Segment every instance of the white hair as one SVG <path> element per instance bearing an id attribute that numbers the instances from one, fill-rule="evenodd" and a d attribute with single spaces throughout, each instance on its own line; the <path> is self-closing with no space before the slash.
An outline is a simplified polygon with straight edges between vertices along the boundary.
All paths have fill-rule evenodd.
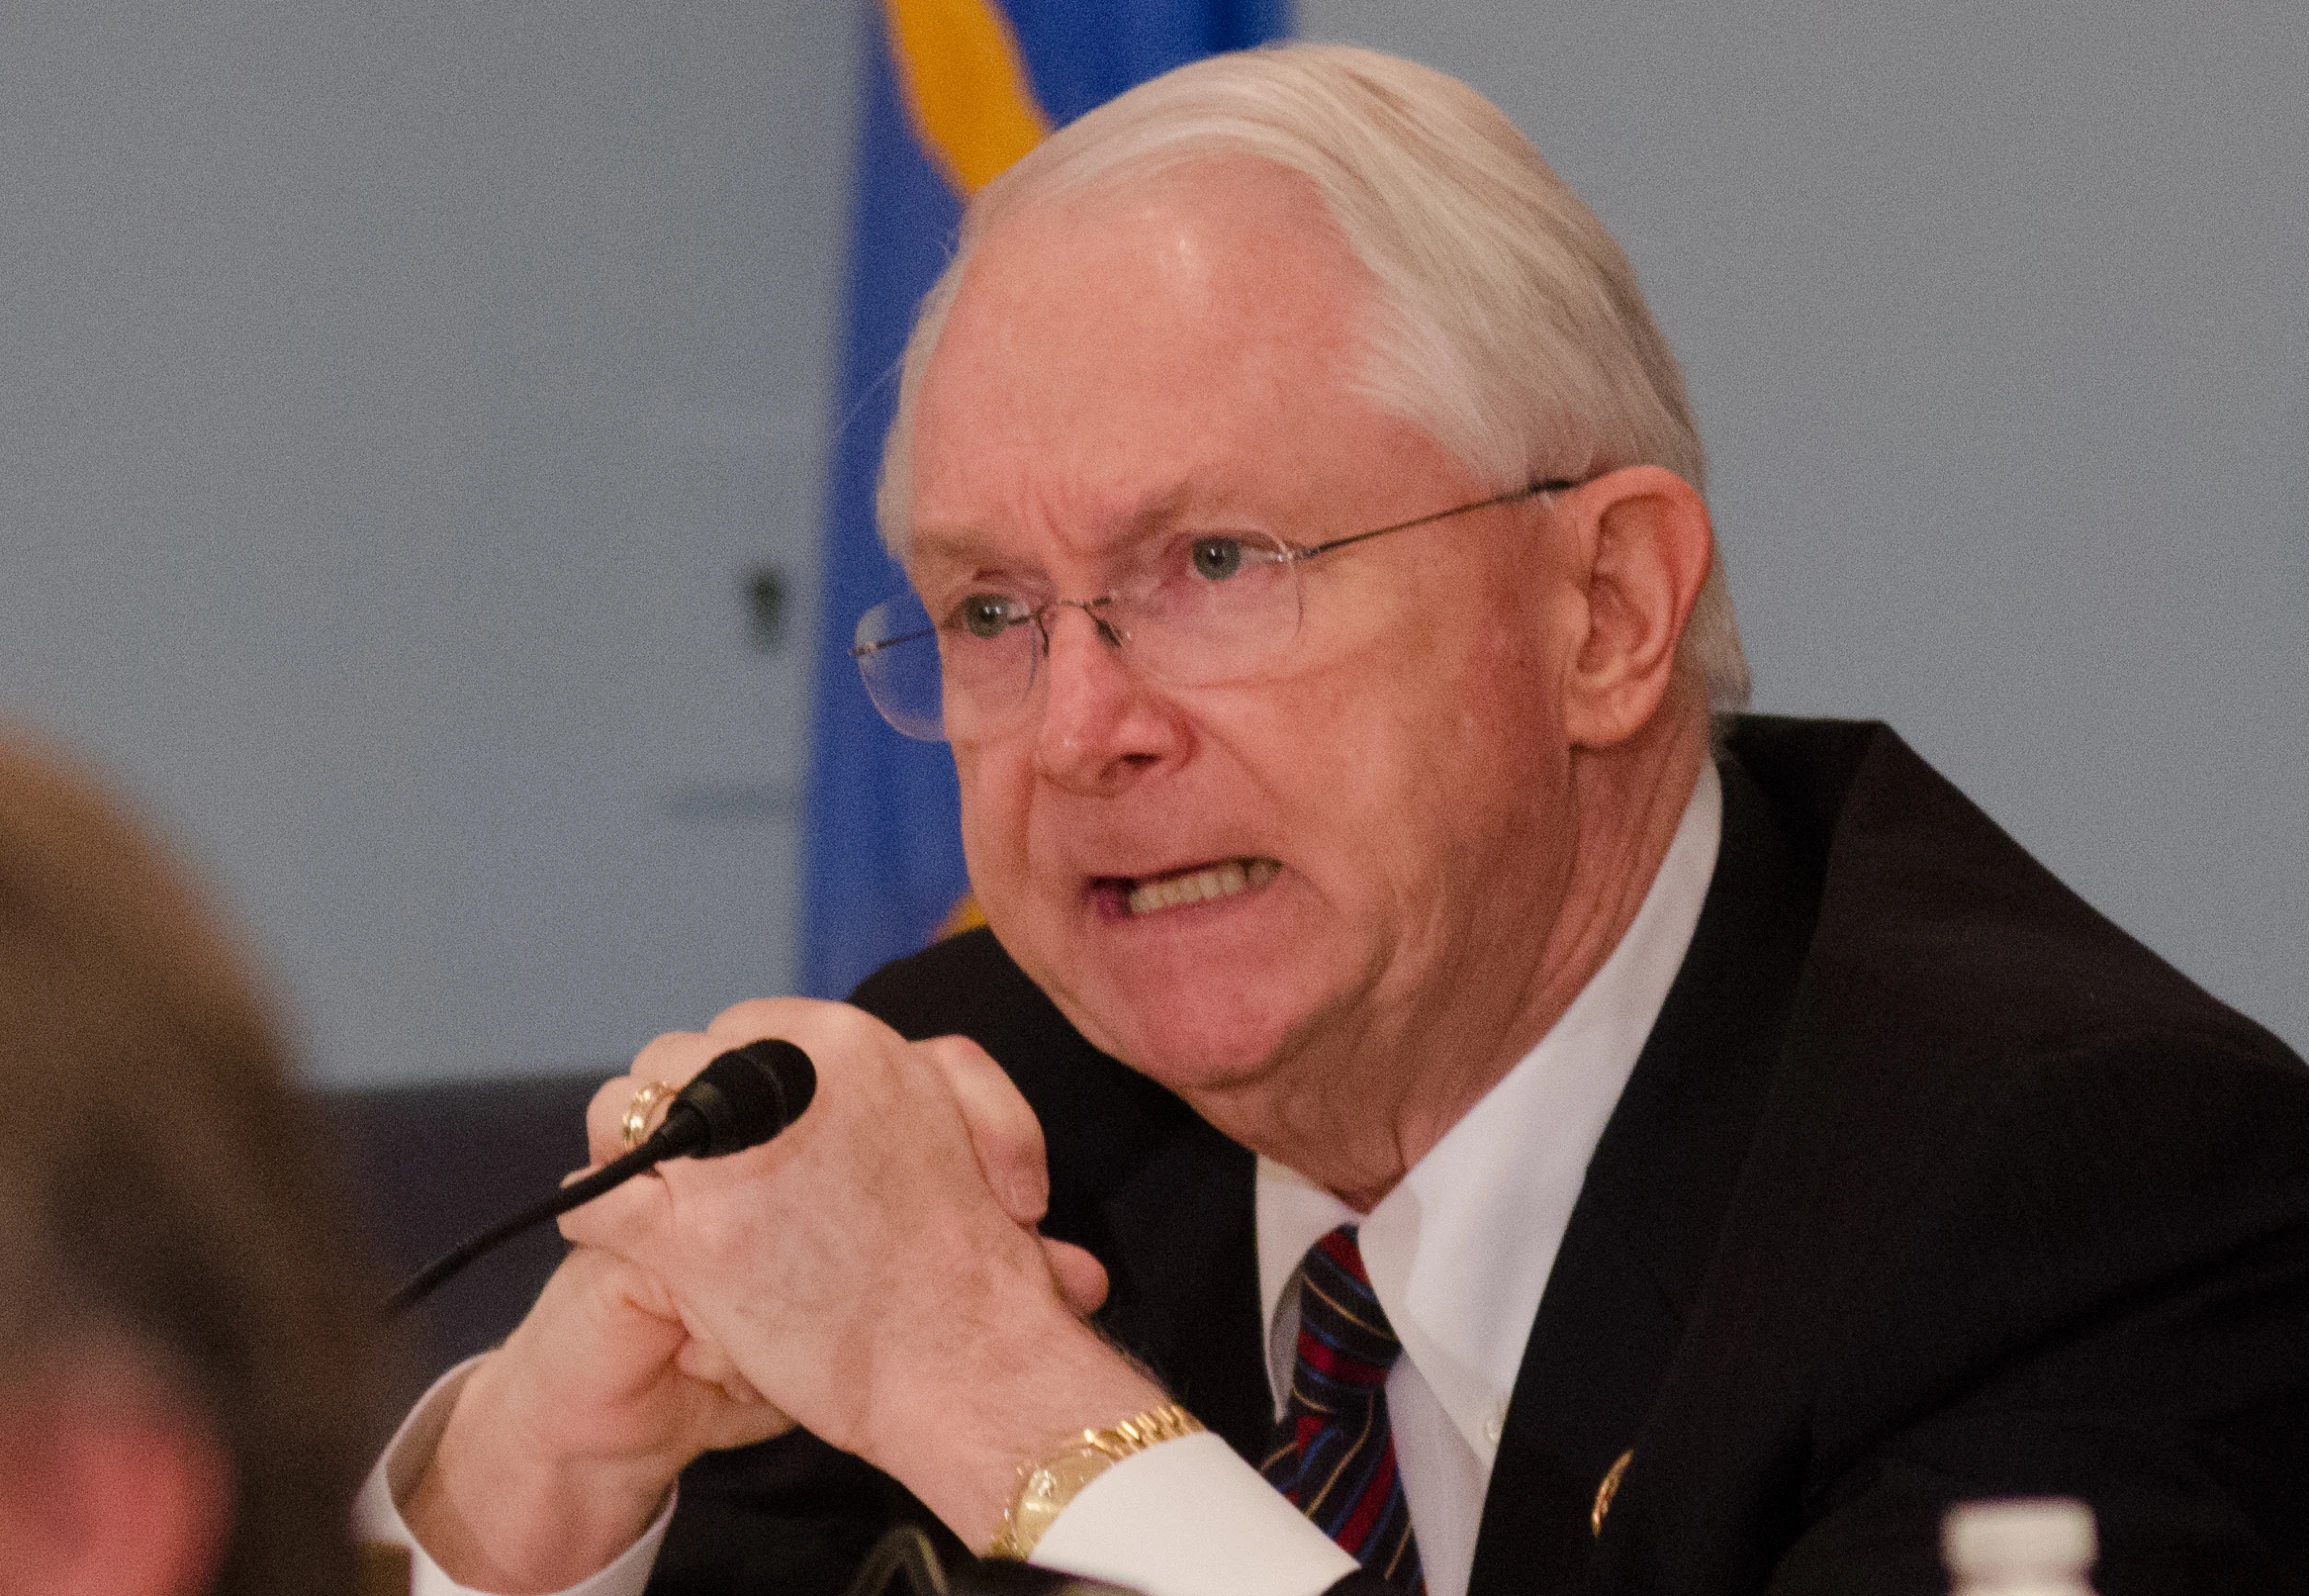
<path id="1" fill-rule="evenodd" d="M 1347 45 L 1288 44 L 1203 59 L 1139 86 L 1059 130 L 981 191 L 966 209 L 954 257 L 924 300 L 905 354 L 896 415 L 885 445 L 877 505 L 885 543 L 902 558 L 911 533 L 911 426 L 920 383 L 976 245 L 1006 218 L 1050 199 L 1200 160 L 1234 157 L 1268 161 L 1309 180 L 1350 250 L 1376 281 L 1362 389 L 1384 409 L 1420 427 L 1479 475 L 1505 486 L 1548 478 L 1581 479 L 1634 464 L 1658 464 L 1705 492 L 1705 461 L 1680 370 L 1651 317 L 1624 251 L 1504 114 L 1465 83 L 1410 61 Z M 1682 658 L 1720 712 L 1745 707 L 1750 680 L 1719 558 L 1712 563 L 1682 639 Z"/>

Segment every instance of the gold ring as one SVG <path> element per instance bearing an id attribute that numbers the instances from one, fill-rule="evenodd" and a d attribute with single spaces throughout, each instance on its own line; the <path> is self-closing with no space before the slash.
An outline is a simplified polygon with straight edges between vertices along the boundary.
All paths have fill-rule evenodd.
<path id="1" fill-rule="evenodd" d="M 652 1122 L 660 1107 L 677 1094 L 677 1088 L 662 1081 L 651 1081 L 640 1087 L 633 1095 L 621 1121 L 623 1141 L 628 1150 L 638 1148 L 652 1129 Z"/>

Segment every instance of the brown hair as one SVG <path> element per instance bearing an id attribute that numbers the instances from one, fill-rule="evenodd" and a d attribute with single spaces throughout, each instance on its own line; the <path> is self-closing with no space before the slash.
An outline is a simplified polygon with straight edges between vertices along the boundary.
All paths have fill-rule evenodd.
<path id="1" fill-rule="evenodd" d="M 378 1432 L 379 1351 L 373 1283 L 354 1257 L 316 1111 L 291 1086 L 279 1043 L 236 957 L 184 878 L 81 779 L 0 729 L 0 1386 L 108 1341 L 127 1345 L 214 1432 L 233 1468 L 234 1519 L 216 1590 L 238 1596 L 351 1591 L 357 1583 L 347 1515 Z"/>

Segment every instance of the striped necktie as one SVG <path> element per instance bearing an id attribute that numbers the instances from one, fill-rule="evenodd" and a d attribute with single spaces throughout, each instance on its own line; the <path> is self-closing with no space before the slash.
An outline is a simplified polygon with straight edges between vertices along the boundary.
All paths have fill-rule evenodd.
<path id="1" fill-rule="evenodd" d="M 1412 1596 L 1423 1596 L 1424 1584 L 1407 1502 L 1398 1471 L 1383 1386 L 1401 1350 L 1369 1283 L 1352 1225 L 1342 1225 L 1313 1244 L 1303 1262 L 1296 1360 L 1288 1403 L 1261 1469 L 1264 1476 L 1365 1567 Z"/>

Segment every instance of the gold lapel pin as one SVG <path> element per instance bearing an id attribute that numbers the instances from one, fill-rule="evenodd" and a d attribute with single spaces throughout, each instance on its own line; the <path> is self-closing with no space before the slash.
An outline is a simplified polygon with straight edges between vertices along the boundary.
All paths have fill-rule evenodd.
<path id="1" fill-rule="evenodd" d="M 1593 1534 L 1600 1537 L 1605 1518 L 1633 1456 L 1632 1449 L 1621 1454 L 1606 1473 L 1598 1489 L 1591 1513 L 1590 1523 Z"/>

